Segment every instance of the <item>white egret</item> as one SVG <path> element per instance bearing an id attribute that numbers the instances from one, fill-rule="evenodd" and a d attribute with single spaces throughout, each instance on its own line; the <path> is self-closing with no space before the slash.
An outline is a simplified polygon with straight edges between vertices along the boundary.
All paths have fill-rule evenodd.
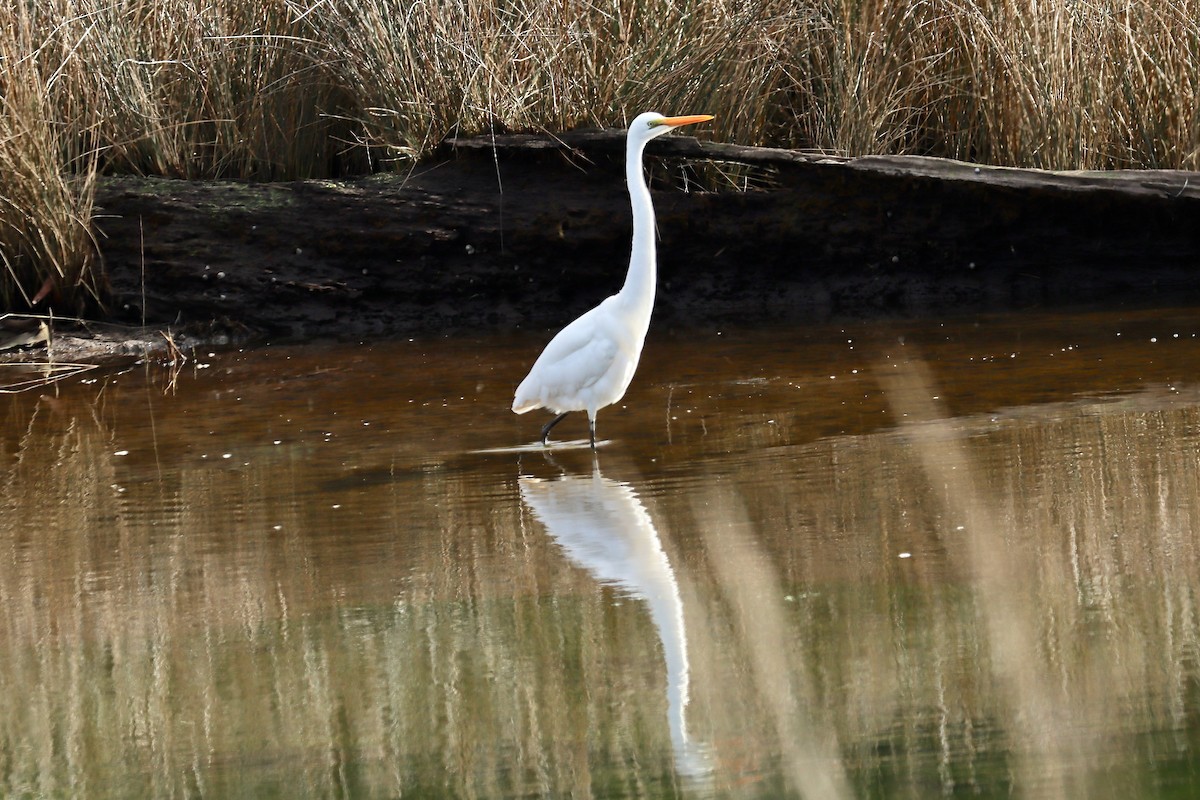
<path id="1" fill-rule="evenodd" d="M 650 321 L 656 287 L 655 225 L 652 200 L 643 175 L 642 158 L 646 143 L 680 126 L 712 120 L 711 114 L 669 117 L 650 111 L 635 118 L 628 129 L 626 155 L 626 176 L 633 216 L 632 250 L 627 276 L 621 290 L 569 324 L 550 341 L 516 391 L 512 408 L 518 415 L 543 407 L 558 415 L 542 428 L 541 441 L 544 446 L 551 429 L 571 411 L 588 411 L 591 444 L 594 449 L 597 410 L 615 403 L 623 396 L 635 373 Z"/>

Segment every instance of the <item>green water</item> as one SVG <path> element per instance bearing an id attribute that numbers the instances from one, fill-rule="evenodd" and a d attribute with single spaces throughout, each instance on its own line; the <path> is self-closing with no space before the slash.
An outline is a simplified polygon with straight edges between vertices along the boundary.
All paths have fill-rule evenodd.
<path id="1" fill-rule="evenodd" d="M 1190 797 L 1200 793 L 1200 608 L 1200 382 L 1200 310 L 1171 309 L 742 330 L 653 330 L 640 370 L 624 402 L 599 414 L 600 449 L 531 446 L 545 417 L 512 415 L 510 396 L 547 334 L 188 353 L 187 364 L 135 364 L 0 398 L 0 795 L 8 797 Z M 572 442 L 587 438 L 586 420 L 567 419 L 554 434 Z"/>

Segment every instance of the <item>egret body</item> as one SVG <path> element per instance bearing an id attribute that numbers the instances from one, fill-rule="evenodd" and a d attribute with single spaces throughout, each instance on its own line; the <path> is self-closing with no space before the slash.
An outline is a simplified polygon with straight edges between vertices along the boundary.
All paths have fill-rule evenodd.
<path id="1" fill-rule="evenodd" d="M 542 430 L 541 440 L 544 445 L 551 429 L 571 411 L 588 412 L 591 445 L 594 449 L 597 411 L 622 398 L 634 375 L 649 325 L 656 289 L 656 256 L 654 211 L 643 173 L 642 158 L 646 143 L 680 126 L 712 120 L 710 115 L 666 117 L 653 111 L 636 116 L 627 131 L 626 176 L 633 216 L 633 238 L 628 272 L 622 289 L 569 324 L 550 341 L 516 391 L 512 409 L 519 414 L 543 407 L 557 414 Z"/>

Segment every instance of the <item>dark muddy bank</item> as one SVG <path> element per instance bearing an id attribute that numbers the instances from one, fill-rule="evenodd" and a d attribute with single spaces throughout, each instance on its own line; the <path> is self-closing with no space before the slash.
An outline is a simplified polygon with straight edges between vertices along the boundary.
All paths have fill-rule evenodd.
<path id="1" fill-rule="evenodd" d="M 104 180 L 98 200 L 100 243 L 111 290 L 110 309 L 114 320 L 156 326 L 214 322 L 236 334 L 313 337 L 558 325 L 618 288 L 625 268 L 630 224 L 622 170 L 623 135 L 615 132 L 548 138 L 512 136 L 449 142 L 437 158 L 405 175 L 283 184 L 207 183 L 121 178 Z M 735 319 L 780 320 L 1094 303 L 1158 302 L 1195 294 L 1200 253 L 1200 174 L 1172 172 L 1060 173 L 992 168 L 921 158 L 832 159 L 786 151 L 715 145 L 677 137 L 651 146 L 660 242 L 659 324 L 686 324 Z M 712 186 L 712 161 L 746 191 L 683 191 L 686 176 L 700 168 Z"/>

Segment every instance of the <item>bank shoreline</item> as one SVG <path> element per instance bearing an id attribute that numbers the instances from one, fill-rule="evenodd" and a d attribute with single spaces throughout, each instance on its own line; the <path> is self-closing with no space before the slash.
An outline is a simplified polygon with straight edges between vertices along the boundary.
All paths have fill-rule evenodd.
<path id="1" fill-rule="evenodd" d="M 413 334 L 557 327 L 619 287 L 627 263 L 630 222 L 623 176 L 623 131 L 583 131 L 552 138 L 520 135 L 453 140 L 407 174 L 286 183 L 200 182 L 124 177 L 101 178 L 96 199 L 97 236 L 106 282 L 106 323 L 148 345 L 172 330 L 198 341 L 381 337 Z M 714 322 L 785 322 L 1077 305 L 1146 304 L 1197 297 L 1195 273 L 1200 264 L 1200 173 L 1168 171 L 1057 172 L 994 167 L 923 157 L 840 158 L 806 152 L 705 143 L 684 136 L 654 142 L 648 152 L 660 238 L 657 323 L 684 326 Z"/>

